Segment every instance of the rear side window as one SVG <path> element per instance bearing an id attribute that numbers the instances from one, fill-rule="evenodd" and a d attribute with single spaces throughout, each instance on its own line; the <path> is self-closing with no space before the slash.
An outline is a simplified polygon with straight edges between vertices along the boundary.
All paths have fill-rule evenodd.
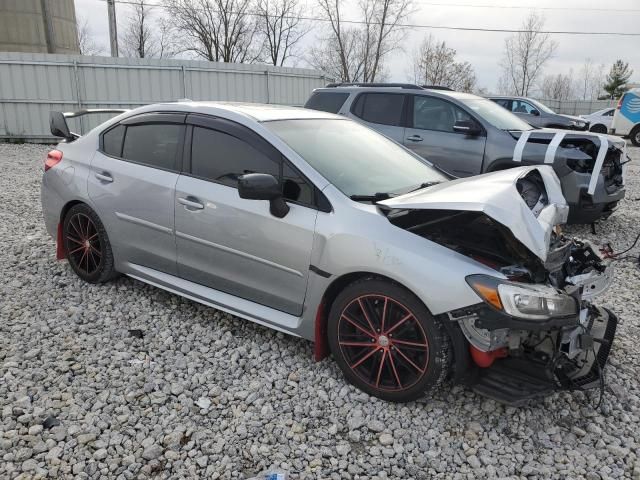
<path id="1" fill-rule="evenodd" d="M 306 103 L 305 108 L 313 109 L 337 114 L 349 95 L 348 93 L 332 92 L 317 92 L 312 94 L 312 95 Z"/>
<path id="2" fill-rule="evenodd" d="M 169 170 L 176 170 L 176 159 L 179 146 L 183 137 L 184 126 L 176 124 L 143 124 L 127 126 L 122 154 L 122 158 L 158 168 Z"/>
<path id="3" fill-rule="evenodd" d="M 358 96 L 351 111 L 358 117 L 368 122 L 393 126 L 400 126 L 405 96 L 400 94 L 372 93 L 366 93 Z"/>
<path id="4" fill-rule="evenodd" d="M 227 185 L 236 188 L 239 175 L 250 173 L 263 173 L 270 174 L 277 178 L 280 176 L 279 165 L 267 156 L 250 145 L 246 142 L 226 133 L 206 128 L 194 127 L 193 132 L 191 159 L 191 173 L 195 176 Z"/>
<path id="5" fill-rule="evenodd" d="M 509 110 L 511 110 L 511 100 L 507 99 L 493 99 L 494 102 L 503 107 Z"/>
<path id="6" fill-rule="evenodd" d="M 122 148 L 125 131 L 126 127 L 123 125 L 119 125 L 113 128 L 112 128 L 103 134 L 103 152 L 110 156 L 121 157 L 122 153 Z"/>

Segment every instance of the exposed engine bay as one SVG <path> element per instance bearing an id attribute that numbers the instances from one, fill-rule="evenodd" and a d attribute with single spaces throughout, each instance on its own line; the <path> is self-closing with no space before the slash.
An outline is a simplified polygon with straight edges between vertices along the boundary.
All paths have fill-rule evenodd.
<path id="1" fill-rule="evenodd" d="M 607 360 L 617 322 L 615 315 L 590 303 L 591 299 L 608 288 L 612 279 L 612 269 L 589 242 L 563 235 L 558 227 L 549 230 L 548 249 L 543 259 L 520 241 L 510 229 L 482 211 L 419 209 L 388 211 L 387 218 L 396 226 L 453 250 L 495 270 L 507 279 L 494 282 L 490 277 L 468 282 L 485 302 L 448 313 L 448 320 L 457 324 L 468 342 L 471 357 L 480 370 L 477 380 L 482 393 L 508 403 L 517 404 L 520 400 L 558 389 L 584 389 L 598 386 L 602 380 L 601 371 Z M 536 218 L 549 204 L 545 183 L 538 171 L 532 171 L 517 180 L 515 185 L 519 194 Z M 540 310 L 544 301 L 549 315 L 526 314 L 532 307 L 528 302 Z M 539 297 L 526 295 L 528 291 L 541 292 Z M 521 305 L 508 305 L 513 299 Z M 486 380 L 499 375 L 501 380 Z M 567 310 L 556 315 L 561 307 Z"/>

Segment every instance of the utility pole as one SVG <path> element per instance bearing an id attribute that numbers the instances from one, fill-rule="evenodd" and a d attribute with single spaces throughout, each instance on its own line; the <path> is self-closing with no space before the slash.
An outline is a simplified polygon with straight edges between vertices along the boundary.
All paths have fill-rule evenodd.
<path id="1" fill-rule="evenodd" d="M 109 29 L 110 41 L 111 57 L 118 57 L 118 51 L 117 28 L 116 17 L 115 4 L 115 0 L 107 0 L 108 9 Z"/>

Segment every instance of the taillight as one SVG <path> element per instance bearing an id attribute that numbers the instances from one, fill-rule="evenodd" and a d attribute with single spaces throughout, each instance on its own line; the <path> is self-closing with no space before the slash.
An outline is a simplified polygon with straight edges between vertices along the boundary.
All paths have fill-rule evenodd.
<path id="1" fill-rule="evenodd" d="M 45 172 L 56 165 L 61 161 L 63 157 L 63 153 L 58 150 L 52 150 L 48 152 L 47 157 L 45 163 L 44 170 Z"/>
<path id="2" fill-rule="evenodd" d="M 617 104 L 617 109 L 620 110 L 622 106 L 624 97 L 625 97 L 625 94 L 623 94 L 620 98 Z"/>

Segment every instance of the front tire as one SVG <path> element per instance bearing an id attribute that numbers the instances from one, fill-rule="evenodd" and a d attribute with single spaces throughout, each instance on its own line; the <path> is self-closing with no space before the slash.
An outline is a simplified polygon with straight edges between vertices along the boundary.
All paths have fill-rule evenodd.
<path id="1" fill-rule="evenodd" d="M 606 134 L 607 132 L 607 128 L 605 125 L 601 124 L 597 124 L 597 125 L 592 126 L 590 130 L 591 132 L 599 134 Z"/>
<path id="2" fill-rule="evenodd" d="M 640 147 L 640 125 L 636 125 L 631 131 L 629 137 L 633 145 L 637 147 Z"/>
<path id="3" fill-rule="evenodd" d="M 447 376 L 450 366 L 450 340 L 443 327 L 416 296 L 397 284 L 386 280 L 370 278 L 353 282 L 339 294 L 331 308 L 328 324 L 328 340 L 333 355 L 348 381 L 369 394 L 388 401 L 401 402 L 412 401 L 437 388 Z"/>
<path id="4" fill-rule="evenodd" d="M 97 214 L 86 204 L 77 204 L 70 209 L 65 216 L 63 224 L 63 243 L 65 255 L 73 271 L 83 280 L 89 283 L 102 283 L 112 279 L 117 275 L 114 266 L 114 260 L 108 236 L 104 227 Z"/>

